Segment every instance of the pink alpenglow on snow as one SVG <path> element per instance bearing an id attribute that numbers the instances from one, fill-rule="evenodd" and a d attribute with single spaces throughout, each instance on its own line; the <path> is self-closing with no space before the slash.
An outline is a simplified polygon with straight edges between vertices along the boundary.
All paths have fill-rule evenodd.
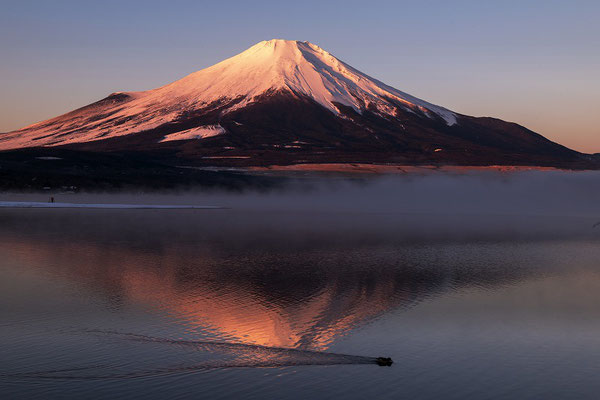
<path id="1" fill-rule="evenodd" d="M 215 136 L 222 134 L 226 132 L 224 128 L 219 125 L 208 125 L 181 131 L 171 134 L 165 136 L 160 142 L 183 140 L 202 139 Z"/>
<path id="2" fill-rule="evenodd" d="M 407 111 L 422 113 L 430 117 L 441 117 L 449 126 L 457 123 L 456 114 L 444 108 L 428 103 L 384 84 L 358 71 L 312 43 L 286 40 L 262 41 L 241 53 L 210 67 L 191 74 L 173 83 L 156 89 L 140 92 L 124 92 L 114 93 L 105 99 L 61 116 L 29 126 L 19 130 L 0 135 L 0 149 L 6 149 L 39 146 L 53 146 L 101 140 L 147 131 L 178 120 L 182 116 L 201 108 L 205 109 L 213 104 L 232 104 L 219 111 L 223 115 L 252 103 L 260 96 L 274 92 L 286 92 L 294 95 L 309 97 L 336 115 L 341 115 L 336 103 L 347 106 L 360 113 L 367 108 L 381 115 L 395 116 L 398 104 L 403 104 Z M 225 133 L 224 129 L 217 124 L 184 129 L 164 136 L 158 142 L 201 139 Z"/>

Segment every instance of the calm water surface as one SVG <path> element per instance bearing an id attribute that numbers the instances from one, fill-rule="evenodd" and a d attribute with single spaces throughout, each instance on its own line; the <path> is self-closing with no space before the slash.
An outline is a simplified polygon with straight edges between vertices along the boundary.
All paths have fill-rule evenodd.
<path id="1" fill-rule="evenodd" d="M 0 216 L 0 399 L 228 398 L 273 399 L 289 398 L 534 399 L 596 399 L 600 390 L 600 236 L 587 217 L 509 216 L 451 214 L 445 215 L 306 210 L 274 211 L 243 207 L 229 210 L 203 211 L 3 210 Z M 393 367 L 378 367 L 372 360 L 378 356 L 393 357 Z"/>

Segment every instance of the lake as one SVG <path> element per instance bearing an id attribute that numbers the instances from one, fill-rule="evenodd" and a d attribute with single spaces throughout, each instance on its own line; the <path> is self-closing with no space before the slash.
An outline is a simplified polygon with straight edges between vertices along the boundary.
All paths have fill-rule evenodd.
<path id="1" fill-rule="evenodd" d="M 299 181 L 297 186 L 266 193 L 195 192 L 152 194 L 54 194 L 59 201 L 90 202 L 224 205 L 232 208 L 220 210 L 0 210 L 0 399 L 186 399 L 191 398 L 304 399 L 308 398 L 511 399 L 597 399 L 600 387 L 600 229 L 592 226 L 600 220 L 598 173 L 531 173 L 510 175 L 431 176 L 374 180 Z M 44 200 L 47 194 L 4 194 L 6 200 Z M 392 357 L 392 367 L 376 365 L 375 357 Z"/>

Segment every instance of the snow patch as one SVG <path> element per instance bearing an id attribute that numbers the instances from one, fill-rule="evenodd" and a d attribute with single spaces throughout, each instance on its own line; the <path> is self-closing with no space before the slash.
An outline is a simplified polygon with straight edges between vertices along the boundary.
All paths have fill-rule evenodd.
<path id="1" fill-rule="evenodd" d="M 175 141 L 178 140 L 186 140 L 203 139 L 216 136 L 227 132 L 222 126 L 218 125 L 210 125 L 206 126 L 203 126 L 186 130 L 167 135 L 159 142 Z"/>

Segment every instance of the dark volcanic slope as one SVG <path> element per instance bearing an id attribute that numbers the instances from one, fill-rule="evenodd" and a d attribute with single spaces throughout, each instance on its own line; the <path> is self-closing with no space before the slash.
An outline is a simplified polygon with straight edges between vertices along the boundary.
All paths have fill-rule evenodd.
<path id="1" fill-rule="evenodd" d="M 302 163 L 375 163 L 457 165 L 508 165 L 551 166 L 565 168 L 594 168 L 593 157 L 573 151 L 519 125 L 492 118 L 480 118 L 458 115 L 458 123 L 449 127 L 442 118 L 426 118 L 397 106 L 397 117 L 386 117 L 366 109 L 360 114 L 349 107 L 337 103 L 343 119 L 309 98 L 286 93 L 276 93 L 261 97 L 256 102 L 238 110 L 222 115 L 220 106 L 183 116 L 175 121 L 144 132 L 98 141 L 68 145 L 68 148 L 88 151 L 141 152 L 168 163 L 183 163 L 187 165 L 236 166 L 286 165 Z M 158 142 L 166 135 L 193 127 L 219 124 L 227 133 L 199 140 L 189 140 Z"/>
<path id="2" fill-rule="evenodd" d="M 366 163 L 418 165 L 506 165 L 547 166 L 578 169 L 599 167 L 598 157 L 579 153 L 555 143 L 519 125 L 491 118 L 476 118 L 458 114 L 390 87 L 349 66 L 317 46 L 306 42 L 273 40 L 260 43 L 234 57 L 160 88 L 143 92 L 116 93 L 100 101 L 69 113 L 19 130 L 0 135 L 0 150 L 37 147 L 62 148 L 73 152 L 106 153 L 158 166 L 247 166 L 286 165 L 301 163 Z"/>

